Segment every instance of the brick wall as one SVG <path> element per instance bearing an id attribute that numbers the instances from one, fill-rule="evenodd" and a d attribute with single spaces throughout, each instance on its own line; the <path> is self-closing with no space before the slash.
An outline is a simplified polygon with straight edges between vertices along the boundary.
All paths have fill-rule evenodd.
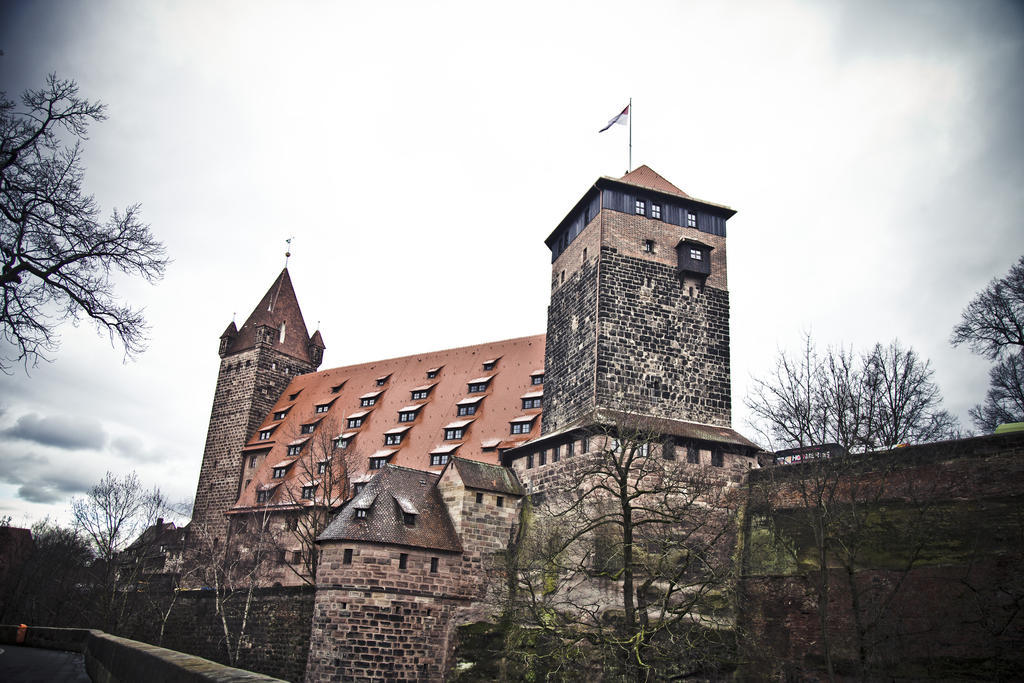
<path id="1" fill-rule="evenodd" d="M 854 572 L 846 572 L 838 558 L 829 559 L 828 570 L 827 634 L 832 643 L 834 666 L 840 675 L 852 676 L 858 671 L 858 615 L 870 674 L 922 680 L 971 678 L 1010 679 L 1024 677 L 1024 578 L 1024 434 L 982 437 L 862 456 L 839 487 L 843 498 L 860 500 L 865 531 L 857 543 L 859 558 Z M 813 477 L 814 463 L 753 471 L 750 475 L 750 496 L 742 540 L 741 629 L 750 636 L 750 671 L 759 675 L 810 677 L 824 675 L 825 663 L 818 609 L 818 586 L 823 577 L 800 488 Z M 784 545 L 769 530 L 772 525 L 784 531 Z M 774 493 L 774 506 L 767 506 L 766 491 Z"/>

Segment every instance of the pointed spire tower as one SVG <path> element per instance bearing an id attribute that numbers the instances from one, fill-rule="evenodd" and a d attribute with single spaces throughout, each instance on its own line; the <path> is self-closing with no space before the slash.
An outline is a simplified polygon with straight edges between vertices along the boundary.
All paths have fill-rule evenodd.
<path id="1" fill-rule="evenodd" d="M 240 329 L 232 321 L 220 337 L 219 352 L 221 360 L 193 513 L 193 524 L 221 543 L 226 543 L 227 523 L 224 513 L 238 498 L 243 463 L 241 450 L 246 440 L 260 424 L 294 376 L 314 371 L 321 365 L 325 346 L 320 331 L 308 334 L 288 270 L 285 266 Z"/>

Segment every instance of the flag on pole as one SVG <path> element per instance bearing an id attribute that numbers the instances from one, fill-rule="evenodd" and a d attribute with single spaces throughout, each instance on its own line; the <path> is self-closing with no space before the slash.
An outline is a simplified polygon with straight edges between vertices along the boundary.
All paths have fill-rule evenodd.
<path id="1" fill-rule="evenodd" d="M 627 125 L 629 120 L 630 110 L 630 105 L 628 105 L 621 112 L 610 120 L 606 126 L 602 128 L 599 132 L 603 132 L 608 129 L 613 125 Z"/>

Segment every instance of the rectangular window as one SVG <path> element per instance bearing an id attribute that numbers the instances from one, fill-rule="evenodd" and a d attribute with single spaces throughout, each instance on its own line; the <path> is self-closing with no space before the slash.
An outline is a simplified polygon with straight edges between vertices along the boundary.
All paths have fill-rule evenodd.
<path id="1" fill-rule="evenodd" d="M 276 554 L 276 561 L 278 565 L 282 565 L 286 564 L 286 551 L 282 550 L 278 550 Z"/>
<path id="2" fill-rule="evenodd" d="M 500 508 L 503 507 L 504 499 L 502 496 L 497 496 L 496 499 L 496 506 Z"/>
<path id="3" fill-rule="evenodd" d="M 257 457 L 256 455 L 252 455 L 249 459 L 249 466 L 250 468 L 254 468 L 256 466 L 257 462 Z"/>
<path id="4" fill-rule="evenodd" d="M 320 462 L 318 465 L 318 474 L 321 475 L 325 474 L 327 469 L 327 463 L 325 462 Z"/>
<path id="5" fill-rule="evenodd" d="M 449 461 L 450 456 L 447 454 L 431 454 L 431 466 L 446 465 Z"/>
<path id="6" fill-rule="evenodd" d="M 687 210 L 686 215 L 687 227 L 693 228 L 697 228 L 697 218 L 696 214 L 688 211 Z"/>
<path id="7" fill-rule="evenodd" d="M 404 435 L 405 434 L 399 433 L 395 434 L 385 434 L 385 445 L 399 445 L 401 442 Z"/>
<path id="8" fill-rule="evenodd" d="M 654 240 L 644 240 L 644 251 L 647 253 L 654 253 Z"/>
<path id="9" fill-rule="evenodd" d="M 369 463 L 369 469 L 373 470 L 380 469 L 386 464 L 388 458 L 381 457 L 376 458 L 370 458 Z"/>
<path id="10" fill-rule="evenodd" d="M 383 377 L 377 378 L 376 382 L 376 386 L 382 386 L 386 383 L 389 376 L 385 376 Z"/>
<path id="11" fill-rule="evenodd" d="M 531 453 L 527 455 L 527 466 L 526 464 L 527 469 L 530 469 L 534 467 L 534 455 Z"/>
<path id="12" fill-rule="evenodd" d="M 477 408 L 477 404 L 470 404 L 468 405 L 462 405 L 458 406 L 457 413 L 458 416 L 462 416 L 475 415 Z"/>
<path id="13" fill-rule="evenodd" d="M 439 370 L 433 369 L 434 370 L 429 370 L 426 375 L 428 379 L 433 379 L 437 377 L 439 372 Z"/>
<path id="14" fill-rule="evenodd" d="M 463 438 L 464 432 L 464 428 L 451 428 L 449 429 L 445 429 L 445 440 L 458 440 Z"/>
<path id="15" fill-rule="evenodd" d="M 567 457 L 572 457 L 574 454 L 575 441 L 570 441 L 567 445 Z"/>
<path id="16" fill-rule="evenodd" d="M 692 249 L 691 247 L 690 252 L 690 256 L 691 260 L 700 261 L 702 260 L 702 254 L 701 250 L 697 249 Z"/>
<path id="17" fill-rule="evenodd" d="M 287 410 L 283 411 L 280 411 L 276 413 L 275 412 L 274 419 L 277 420 L 284 420 L 287 415 Z"/>
<path id="18" fill-rule="evenodd" d="M 496 361 L 489 361 L 483 364 L 483 370 L 486 371 L 493 370 L 496 364 Z"/>
<path id="19" fill-rule="evenodd" d="M 304 444 L 299 444 L 297 445 L 292 445 L 288 447 L 287 454 L 290 456 L 296 456 L 300 454 L 302 450 Z"/>
<path id="20" fill-rule="evenodd" d="M 414 526 L 416 521 L 416 515 L 413 513 L 403 512 L 403 523 L 408 526 Z"/>
<path id="21" fill-rule="evenodd" d="M 640 457 L 647 457 L 649 454 L 649 444 L 645 443 L 640 445 L 638 449 Z"/>
<path id="22" fill-rule="evenodd" d="M 343 383 L 331 387 L 331 394 L 335 394 L 339 393 L 344 383 Z"/>
<path id="23" fill-rule="evenodd" d="M 555 446 L 552 450 L 552 462 L 560 462 L 560 446 Z"/>
<path id="24" fill-rule="evenodd" d="M 344 450 L 348 448 L 351 439 L 345 438 L 337 438 L 335 441 L 335 448 L 340 450 Z"/>
<path id="25" fill-rule="evenodd" d="M 439 565 L 439 557 L 432 557 L 430 565 L 430 573 L 437 573 Z"/>
<path id="26" fill-rule="evenodd" d="M 355 517 L 358 519 L 366 519 L 368 511 L 364 508 L 360 508 L 355 510 Z"/>
<path id="27" fill-rule="evenodd" d="M 348 418 L 347 424 L 349 428 L 357 428 L 361 426 L 363 422 L 363 417 L 358 417 L 354 418 Z"/>
<path id="28" fill-rule="evenodd" d="M 637 199 L 639 200 L 635 200 L 635 214 L 640 215 L 646 215 L 645 206 L 645 201 Z"/>
<path id="29" fill-rule="evenodd" d="M 315 413 L 319 414 L 322 413 L 326 413 L 329 409 L 330 405 L 328 404 L 322 404 L 316 406 Z"/>
<path id="30" fill-rule="evenodd" d="M 724 467 L 724 456 L 721 450 L 713 450 L 711 456 L 711 462 L 712 466 L 717 467 Z"/>
<path id="31" fill-rule="evenodd" d="M 399 422 L 410 422 L 414 421 L 416 416 L 417 412 L 413 411 L 407 412 L 399 412 Z"/>
<path id="32" fill-rule="evenodd" d="M 273 468 L 273 478 L 276 479 L 285 477 L 288 467 L 282 467 L 278 468 Z"/>
<path id="33" fill-rule="evenodd" d="M 527 434 L 531 431 L 532 423 L 528 422 L 520 422 L 511 424 L 511 434 Z"/>
<path id="34" fill-rule="evenodd" d="M 522 407 L 524 410 L 528 409 L 532 409 L 541 408 L 541 398 L 527 398 L 522 400 Z"/>
<path id="35" fill-rule="evenodd" d="M 694 446 L 689 446 L 687 449 L 687 462 L 691 464 L 700 464 L 699 450 Z"/>
<path id="36" fill-rule="evenodd" d="M 361 482 L 353 484 L 353 495 L 360 493 L 365 487 L 365 482 Z"/>
<path id="37" fill-rule="evenodd" d="M 311 499 L 314 497 L 316 489 L 316 485 L 310 485 L 302 487 L 302 499 Z"/>
<path id="38" fill-rule="evenodd" d="M 345 549 L 343 555 L 343 564 L 352 564 L 352 557 L 353 553 L 352 549 Z"/>
<path id="39" fill-rule="evenodd" d="M 674 441 L 670 439 L 666 439 L 662 445 L 662 455 L 663 459 L 668 460 L 675 460 L 675 445 Z"/>
<path id="40" fill-rule="evenodd" d="M 374 406 L 376 402 L 376 397 L 371 397 L 367 398 L 362 398 L 360 404 L 361 407 L 367 407 Z"/>
<path id="41" fill-rule="evenodd" d="M 535 386 L 543 384 L 544 380 L 544 375 L 542 374 L 532 375 L 531 384 Z"/>
<path id="42" fill-rule="evenodd" d="M 651 208 L 651 218 L 660 220 L 662 216 L 661 213 L 661 204 L 652 203 Z"/>
<path id="43" fill-rule="evenodd" d="M 309 434 L 313 433 L 316 427 L 316 423 L 308 423 L 310 424 L 305 424 L 301 426 L 301 430 L 300 430 L 302 434 Z"/>
<path id="44" fill-rule="evenodd" d="M 483 382 L 479 383 L 472 383 L 468 385 L 468 393 L 478 393 L 485 392 L 487 389 L 488 383 Z"/>
<path id="45" fill-rule="evenodd" d="M 408 553 L 401 553 L 399 560 L 399 569 L 403 570 L 407 569 L 408 557 Z"/>
<path id="46" fill-rule="evenodd" d="M 262 503 L 267 502 L 271 499 L 272 490 L 266 490 L 262 491 L 257 491 L 257 502 Z"/>
<path id="47" fill-rule="evenodd" d="M 547 450 L 542 450 L 539 454 L 539 465 L 543 466 L 547 464 Z"/>
<path id="48" fill-rule="evenodd" d="M 589 437 L 583 437 L 581 440 L 581 453 L 585 453 L 589 452 Z"/>
<path id="49" fill-rule="evenodd" d="M 428 390 L 422 390 L 418 391 L 411 391 L 411 400 L 423 400 L 427 398 L 428 394 Z"/>
<path id="50" fill-rule="evenodd" d="M 479 492 L 478 491 L 475 495 L 475 499 L 477 504 L 482 504 L 483 500 L 483 493 Z"/>
<path id="51" fill-rule="evenodd" d="M 271 436 L 273 430 L 264 430 L 259 433 L 259 440 L 270 440 Z"/>

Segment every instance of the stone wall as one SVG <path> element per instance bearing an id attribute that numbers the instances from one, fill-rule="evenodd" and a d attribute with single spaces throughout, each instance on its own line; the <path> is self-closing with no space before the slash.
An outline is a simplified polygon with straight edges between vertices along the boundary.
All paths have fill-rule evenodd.
<path id="1" fill-rule="evenodd" d="M 306 680 L 314 681 L 363 679 L 394 680 L 441 680 L 446 672 L 455 643 L 455 611 L 471 601 L 463 580 L 463 559 L 460 554 L 362 543 L 325 543 L 317 579 L 317 592 Z M 430 571 L 432 558 L 437 558 L 437 572 Z M 401 555 L 406 555 L 406 568 L 400 569 Z M 351 553 L 351 562 L 345 563 L 346 551 Z"/>
<path id="2" fill-rule="evenodd" d="M 191 523 L 198 528 L 204 528 L 211 538 L 219 538 L 221 543 L 227 543 L 228 525 L 224 512 L 236 502 L 240 491 L 243 457 L 242 446 L 261 424 L 293 377 L 314 370 L 311 365 L 281 353 L 264 344 L 221 359 Z"/>
<path id="3" fill-rule="evenodd" d="M 172 594 L 138 593 L 132 607 L 134 618 L 118 635 L 291 681 L 303 680 L 309 648 L 309 636 L 313 613 L 314 594 L 313 587 L 257 588 L 247 621 L 246 634 L 241 641 L 238 660 L 233 664 L 228 660 L 223 626 L 216 610 L 214 594 L 208 590 L 179 591 L 171 610 L 161 640 L 160 631 L 162 613 L 170 603 Z M 226 601 L 231 633 L 237 636 L 245 604 L 245 591 L 238 591 Z"/>
<path id="4" fill-rule="evenodd" d="M 841 512 L 832 533 L 857 551 L 856 563 L 840 553 L 830 553 L 823 573 L 803 491 L 820 476 L 821 462 L 753 470 L 749 478 L 750 500 L 742 539 L 741 628 L 750 638 L 749 670 L 758 675 L 812 677 L 825 675 L 824 639 L 829 638 L 834 669 L 842 676 L 857 676 L 863 660 L 869 675 L 921 680 L 974 678 L 1015 680 L 1024 676 L 1024 529 L 1024 434 L 984 437 L 901 449 L 857 458 L 837 488 L 839 501 L 858 500 L 858 514 Z M 828 630 L 822 634 L 818 608 L 824 603 Z M 827 603 L 819 600 L 823 578 L 828 581 Z"/>

